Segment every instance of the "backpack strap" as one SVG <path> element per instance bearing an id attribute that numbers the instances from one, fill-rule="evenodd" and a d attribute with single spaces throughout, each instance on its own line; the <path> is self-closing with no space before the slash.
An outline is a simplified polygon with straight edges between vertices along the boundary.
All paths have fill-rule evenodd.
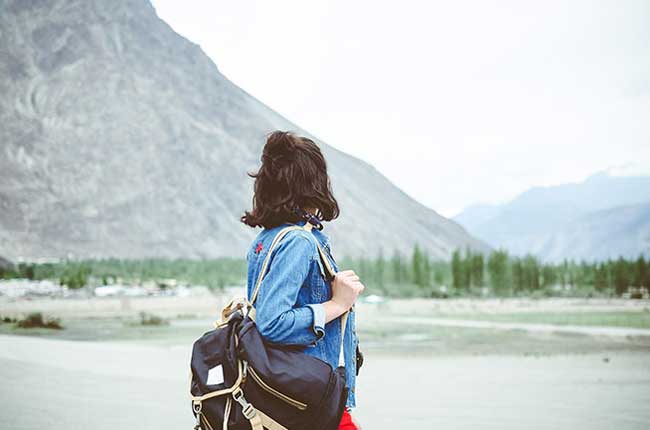
<path id="1" fill-rule="evenodd" d="M 339 358 L 338 367 L 345 367 L 344 344 L 344 339 L 346 327 L 349 315 L 349 309 L 340 318 L 341 324 L 340 337 L 340 343 Z M 327 272 L 332 280 L 336 274 L 326 254 L 318 242 L 318 240 L 315 240 L 319 253 Z M 311 231 L 313 226 L 309 223 L 305 223 L 304 230 Z"/>
<path id="2" fill-rule="evenodd" d="M 311 232 L 313 226 L 307 221 L 304 226 L 300 226 L 294 225 L 286 227 L 279 231 L 273 239 L 259 273 L 253 293 L 250 300 L 250 307 L 249 314 L 254 320 L 255 314 L 254 304 L 257 298 L 262 281 L 268 268 L 272 252 L 286 234 L 294 230 L 298 230 L 302 229 Z M 332 266 L 327 255 L 316 238 L 314 236 L 314 241 L 317 247 L 321 259 L 326 271 L 326 276 L 331 280 L 335 277 L 336 272 Z M 345 331 L 349 314 L 349 310 L 340 316 L 341 326 L 340 341 L 339 366 L 345 366 L 344 347 L 344 339 Z"/>
<path id="3" fill-rule="evenodd" d="M 251 430 L 288 430 L 288 429 L 260 410 L 255 408 L 254 406 L 245 399 L 243 392 L 241 388 L 232 393 L 232 399 L 241 405 L 244 417 L 249 420 L 251 426 Z M 224 414 L 223 429 L 227 430 L 227 426 L 228 420 Z M 229 407 L 227 402 L 226 406 L 227 412 L 230 413 Z"/>
<path id="4" fill-rule="evenodd" d="M 286 234 L 290 232 L 290 231 L 304 229 L 300 226 L 292 225 L 284 228 L 277 233 L 272 242 L 270 246 L 261 268 L 257 279 L 256 284 L 250 299 L 250 305 L 253 306 L 257 298 L 262 281 L 267 271 L 270 260 L 272 253 L 275 248 Z"/>

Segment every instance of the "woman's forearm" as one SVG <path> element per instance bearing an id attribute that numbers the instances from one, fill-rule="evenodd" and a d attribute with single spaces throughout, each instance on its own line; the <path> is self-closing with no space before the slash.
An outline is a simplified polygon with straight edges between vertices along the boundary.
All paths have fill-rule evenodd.
<path id="1" fill-rule="evenodd" d="M 327 323 L 337 318 L 343 314 L 347 309 L 343 306 L 333 300 L 328 301 L 323 303 L 323 306 L 325 310 L 325 319 Z"/>

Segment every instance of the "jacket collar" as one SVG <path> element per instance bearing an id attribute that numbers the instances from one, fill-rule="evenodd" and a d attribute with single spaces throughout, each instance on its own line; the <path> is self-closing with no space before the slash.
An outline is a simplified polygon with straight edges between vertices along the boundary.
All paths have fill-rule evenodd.
<path id="1" fill-rule="evenodd" d="M 322 247 L 329 247 L 329 236 L 321 231 L 314 228 L 311 230 L 313 234 L 317 239 L 319 243 Z M 307 221 L 305 220 L 300 220 L 294 223 L 287 222 L 280 225 L 279 228 L 283 228 L 284 227 L 293 225 L 304 226 Z"/>

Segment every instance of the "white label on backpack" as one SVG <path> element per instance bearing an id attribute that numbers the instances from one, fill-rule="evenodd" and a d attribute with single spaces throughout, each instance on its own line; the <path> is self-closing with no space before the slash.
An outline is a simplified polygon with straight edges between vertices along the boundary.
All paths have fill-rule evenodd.
<path id="1" fill-rule="evenodd" d="M 207 385 L 215 385 L 222 384 L 224 381 L 223 369 L 222 365 L 218 365 L 214 367 L 210 369 L 209 369 L 207 381 Z"/>

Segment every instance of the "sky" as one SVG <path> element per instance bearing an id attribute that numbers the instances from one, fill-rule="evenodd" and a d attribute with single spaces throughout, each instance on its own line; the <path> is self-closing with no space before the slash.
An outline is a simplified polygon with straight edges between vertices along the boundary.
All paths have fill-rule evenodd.
<path id="1" fill-rule="evenodd" d="M 446 216 L 452 216 L 471 204 L 505 202 L 531 187 L 582 181 L 593 173 L 606 170 L 619 174 L 650 174 L 650 2 L 644 0 L 598 1 L 483 1 L 257 0 L 152 0 L 158 14 L 180 34 L 201 46 L 227 78 L 284 116 L 328 144 L 369 162 L 409 195 Z"/>

